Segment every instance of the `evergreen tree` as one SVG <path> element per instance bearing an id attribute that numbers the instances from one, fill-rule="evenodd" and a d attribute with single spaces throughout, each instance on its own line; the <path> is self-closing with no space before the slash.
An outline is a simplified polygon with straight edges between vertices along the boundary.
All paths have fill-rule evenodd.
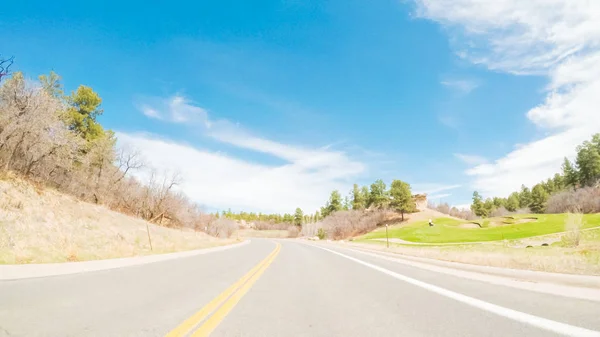
<path id="1" fill-rule="evenodd" d="M 412 197 L 411 189 L 409 184 L 400 180 L 393 180 L 390 188 L 391 202 L 391 207 L 398 212 L 402 213 L 402 221 L 404 221 L 404 213 L 409 212 L 413 212 L 416 208 L 414 201 Z"/>
<path id="2" fill-rule="evenodd" d="M 563 175 L 564 179 L 563 180 L 565 187 L 577 187 L 579 184 L 579 178 L 577 170 L 573 167 L 572 163 L 565 157 L 564 160 L 562 167 Z"/>
<path id="3" fill-rule="evenodd" d="M 483 216 L 485 211 L 484 209 L 483 200 L 480 194 L 476 191 L 474 191 L 472 199 L 473 201 L 471 207 L 471 209 L 476 216 Z"/>
<path id="4" fill-rule="evenodd" d="M 534 185 L 531 195 L 531 202 L 529 207 L 533 213 L 539 214 L 544 213 L 549 195 L 541 184 Z"/>
<path id="5" fill-rule="evenodd" d="M 304 214 L 301 208 L 296 208 L 293 221 L 294 225 L 301 227 L 304 221 Z"/>
<path id="6" fill-rule="evenodd" d="M 369 198 L 369 207 L 383 208 L 388 204 L 389 200 L 388 193 L 386 190 L 386 184 L 381 179 L 377 179 L 372 185 L 371 183 Z"/>
<path id="7" fill-rule="evenodd" d="M 519 207 L 519 195 L 517 192 L 513 192 L 508 198 L 505 207 L 506 209 L 511 212 L 515 212 Z"/>
<path id="8" fill-rule="evenodd" d="M 353 184 L 352 197 L 352 209 L 355 210 L 360 210 L 365 208 L 365 200 L 357 184 Z"/>
<path id="9" fill-rule="evenodd" d="M 528 208 L 531 202 L 531 193 L 529 189 L 524 185 L 521 186 L 521 191 L 519 195 L 519 207 L 522 208 Z"/>

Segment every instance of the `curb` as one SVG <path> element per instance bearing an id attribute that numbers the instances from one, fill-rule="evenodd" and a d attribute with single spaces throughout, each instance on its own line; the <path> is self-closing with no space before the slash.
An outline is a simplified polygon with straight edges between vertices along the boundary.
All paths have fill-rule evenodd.
<path id="1" fill-rule="evenodd" d="M 209 248 L 180 252 L 133 257 L 99 260 L 59 263 L 35 264 L 11 265 L 0 265 L 0 281 L 9 280 L 16 280 L 81 273 L 95 271 L 107 270 L 140 265 L 205 254 L 222 251 L 243 246 L 249 244 L 251 240 L 246 240 L 239 243 Z"/>

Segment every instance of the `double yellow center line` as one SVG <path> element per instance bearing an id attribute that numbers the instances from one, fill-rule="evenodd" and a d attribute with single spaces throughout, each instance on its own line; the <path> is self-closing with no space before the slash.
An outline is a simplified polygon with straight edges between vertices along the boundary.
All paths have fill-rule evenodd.
<path id="1" fill-rule="evenodd" d="M 277 243 L 275 249 L 263 260 L 254 267 L 240 279 L 216 297 L 204 307 L 166 335 L 166 337 L 182 337 L 186 335 L 202 322 L 203 322 L 191 335 L 192 337 L 209 336 L 210 334 L 236 305 L 274 260 L 278 254 L 281 248 L 280 243 Z"/>

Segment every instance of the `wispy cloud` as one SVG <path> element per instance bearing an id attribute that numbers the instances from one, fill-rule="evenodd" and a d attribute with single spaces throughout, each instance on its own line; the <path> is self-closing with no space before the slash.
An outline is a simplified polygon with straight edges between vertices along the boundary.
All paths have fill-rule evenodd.
<path id="1" fill-rule="evenodd" d="M 448 193 L 443 193 L 445 194 L 436 194 L 428 195 L 427 198 L 428 200 L 433 201 L 433 200 L 438 201 L 441 199 L 446 198 L 452 195 Z"/>
<path id="2" fill-rule="evenodd" d="M 484 164 L 488 162 L 487 159 L 481 156 L 475 155 L 463 154 L 459 153 L 455 153 L 454 156 L 463 162 L 469 165 L 477 165 Z"/>
<path id="3" fill-rule="evenodd" d="M 445 184 L 435 184 L 428 183 L 424 184 L 415 184 L 412 186 L 413 192 L 414 193 L 422 194 L 423 193 L 434 195 L 434 194 L 454 189 L 461 187 L 461 185 L 455 184 L 451 185 Z"/>
<path id="4" fill-rule="evenodd" d="M 476 80 L 470 79 L 450 79 L 439 82 L 446 87 L 459 91 L 460 93 L 467 94 L 471 92 L 480 86 L 480 82 Z"/>
<path id="5" fill-rule="evenodd" d="M 460 126 L 460 122 L 457 117 L 449 114 L 441 114 L 439 115 L 438 116 L 438 121 L 443 125 L 450 128 L 454 129 L 458 129 Z"/>
<path id="6" fill-rule="evenodd" d="M 204 109 L 194 104 L 193 102 L 182 95 L 177 94 L 168 98 L 146 98 L 143 103 L 136 104 L 139 110 L 146 116 L 153 119 L 163 120 L 168 122 L 175 123 L 200 122 L 205 124 L 205 126 L 209 126 L 208 117 L 208 112 Z"/>
<path id="7" fill-rule="evenodd" d="M 284 164 L 271 166 L 250 160 L 245 160 L 162 138 L 157 135 L 119 132 L 118 137 L 120 144 L 139 149 L 152 167 L 162 171 L 166 170 L 182 172 L 185 182 L 182 186 L 182 191 L 199 203 L 219 208 L 229 207 L 248 210 L 260 210 L 266 212 L 290 212 L 298 206 L 309 212 L 316 211 L 323 203 L 333 189 L 347 190 L 354 179 L 366 170 L 366 165 L 342 151 L 337 151 L 328 146 L 313 148 L 291 144 L 285 144 L 257 136 L 228 120 L 211 120 L 207 110 L 193 104 L 192 101 L 180 95 L 167 98 L 152 100 L 156 107 L 146 103 L 139 105 L 141 112 L 151 118 L 159 118 L 170 122 L 188 125 L 204 135 L 223 143 L 249 150 L 269 154 L 284 160 Z M 153 111 L 149 116 L 146 111 Z"/>
<path id="8" fill-rule="evenodd" d="M 600 85 L 600 24 L 600 1 L 549 0 L 541 1 L 503 0 L 491 3 L 484 0 L 413 0 L 417 3 L 419 15 L 449 27 L 457 51 L 463 58 L 497 71 L 502 71 L 514 74 L 535 74 L 548 76 L 549 82 L 546 100 L 526 113 L 530 121 L 546 132 L 547 136 L 518 147 L 505 156 L 490 163 L 480 163 L 466 172 L 474 178 L 473 187 L 487 195 L 506 195 L 523 184 L 532 185 L 558 171 L 563 157 L 573 157 L 575 146 L 600 130 L 600 116 L 598 112 Z"/>

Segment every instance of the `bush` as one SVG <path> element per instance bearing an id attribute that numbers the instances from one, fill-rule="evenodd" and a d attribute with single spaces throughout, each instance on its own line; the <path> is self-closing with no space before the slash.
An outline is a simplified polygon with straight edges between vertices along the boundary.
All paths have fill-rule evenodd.
<path id="1" fill-rule="evenodd" d="M 259 230 L 287 230 L 293 224 L 284 222 L 278 223 L 277 223 L 273 221 L 256 221 L 258 222 L 254 222 L 254 229 Z"/>
<path id="2" fill-rule="evenodd" d="M 501 217 L 510 215 L 516 213 L 508 211 L 505 207 L 501 206 L 501 207 L 495 209 L 490 213 L 490 217 Z"/>
<path id="3" fill-rule="evenodd" d="M 300 231 L 299 227 L 295 225 L 290 225 L 292 226 L 288 226 L 287 230 L 289 239 L 290 238 L 295 238 L 299 236 Z"/>
<path id="4" fill-rule="evenodd" d="M 428 208 L 432 209 L 444 214 L 450 215 L 450 216 L 467 220 L 474 220 L 478 218 L 471 210 L 459 209 L 455 207 L 451 207 L 448 203 L 442 203 L 438 205 L 430 202 L 428 205 Z"/>
<path id="5" fill-rule="evenodd" d="M 346 211 L 338 211 L 321 220 L 318 225 L 320 226 L 319 233 L 321 229 L 332 239 L 337 240 L 363 234 L 369 232 L 390 219 L 394 219 L 399 216 L 397 213 L 385 210 L 370 210 L 366 211 L 352 210 Z"/>
<path id="6" fill-rule="evenodd" d="M 326 237 L 327 236 L 325 230 L 323 228 L 319 228 L 317 232 L 317 235 L 320 240 L 324 240 Z"/>
<path id="7" fill-rule="evenodd" d="M 585 187 L 580 189 L 563 191 L 551 196 L 547 202 L 546 213 L 552 213 L 578 212 L 585 213 L 596 213 L 600 212 L 600 187 Z"/>
<path id="8" fill-rule="evenodd" d="M 234 220 L 223 218 L 218 218 L 209 223 L 207 227 L 207 233 L 213 236 L 223 238 L 229 238 L 238 228 L 238 223 Z"/>

